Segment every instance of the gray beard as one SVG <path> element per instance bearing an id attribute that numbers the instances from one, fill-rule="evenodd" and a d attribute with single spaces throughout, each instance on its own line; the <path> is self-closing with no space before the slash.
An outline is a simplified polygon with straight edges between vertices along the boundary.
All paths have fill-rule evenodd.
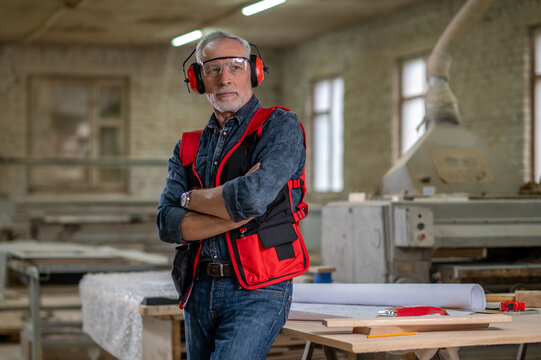
<path id="1" fill-rule="evenodd" d="M 224 113 L 229 112 L 235 113 L 250 99 L 239 97 L 233 101 L 220 101 L 215 98 L 212 94 L 208 94 L 208 99 L 211 104 L 214 108 L 220 112 Z"/>

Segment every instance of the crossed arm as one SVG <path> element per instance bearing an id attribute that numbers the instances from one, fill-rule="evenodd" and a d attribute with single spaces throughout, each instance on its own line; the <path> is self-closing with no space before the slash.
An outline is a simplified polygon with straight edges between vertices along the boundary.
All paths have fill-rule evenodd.
<path id="1" fill-rule="evenodd" d="M 263 164 L 261 167 L 257 166 L 246 174 L 216 188 L 199 190 L 191 192 L 190 211 L 180 208 L 180 194 L 188 189 L 186 174 L 179 158 L 180 140 L 177 144 L 169 161 L 169 174 L 158 205 L 157 221 L 158 233 L 161 240 L 170 243 L 177 243 L 185 241 L 202 240 L 242 226 L 255 217 L 261 215 L 287 181 L 300 176 L 304 165 L 304 135 L 297 117 L 292 113 L 279 111 L 279 121 L 266 121 L 267 126 L 252 156 Z"/>
<path id="2" fill-rule="evenodd" d="M 183 239 L 187 241 L 196 241 L 211 237 L 239 227 L 247 223 L 254 218 L 250 218 L 237 222 L 233 222 L 227 210 L 223 196 L 222 197 L 223 186 L 219 186 L 214 188 L 195 190 L 191 192 L 190 211 L 184 217 L 180 228 Z M 257 163 L 244 175 L 247 176 L 253 173 L 259 169 L 261 163 Z"/>

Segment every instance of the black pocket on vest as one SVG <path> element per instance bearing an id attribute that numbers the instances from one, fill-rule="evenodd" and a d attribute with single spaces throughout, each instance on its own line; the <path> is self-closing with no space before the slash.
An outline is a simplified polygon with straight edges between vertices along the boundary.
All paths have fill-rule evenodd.
<path id="1" fill-rule="evenodd" d="M 188 291 L 191 283 L 193 279 L 193 268 L 195 259 L 195 255 L 188 245 L 182 245 L 176 247 L 173 261 L 173 266 L 171 274 L 174 284 L 176 289 L 179 294 L 181 300 L 184 298 Z"/>
<path id="2" fill-rule="evenodd" d="M 296 233 L 291 223 L 285 223 L 281 224 L 258 230 L 258 234 L 261 242 L 264 247 L 267 248 L 275 247 L 279 260 L 283 260 L 295 257 L 294 249 L 292 243 L 294 241 L 298 238 Z"/>

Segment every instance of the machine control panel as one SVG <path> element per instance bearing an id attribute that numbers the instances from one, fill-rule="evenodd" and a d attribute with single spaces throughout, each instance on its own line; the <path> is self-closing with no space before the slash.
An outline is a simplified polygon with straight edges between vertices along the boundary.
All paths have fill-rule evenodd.
<path id="1" fill-rule="evenodd" d="M 434 226 L 433 214 L 430 208 L 408 206 L 396 207 L 394 209 L 394 237 L 396 246 L 405 247 L 433 247 L 435 243 L 433 230 Z"/>

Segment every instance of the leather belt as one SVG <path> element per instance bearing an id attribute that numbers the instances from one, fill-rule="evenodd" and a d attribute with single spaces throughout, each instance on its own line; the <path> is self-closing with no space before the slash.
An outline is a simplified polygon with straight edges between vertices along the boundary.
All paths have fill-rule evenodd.
<path id="1" fill-rule="evenodd" d="M 206 272 L 208 276 L 215 277 L 230 277 L 234 276 L 234 270 L 231 264 L 209 263 L 211 262 L 204 264 L 203 264 L 206 268 Z"/>

